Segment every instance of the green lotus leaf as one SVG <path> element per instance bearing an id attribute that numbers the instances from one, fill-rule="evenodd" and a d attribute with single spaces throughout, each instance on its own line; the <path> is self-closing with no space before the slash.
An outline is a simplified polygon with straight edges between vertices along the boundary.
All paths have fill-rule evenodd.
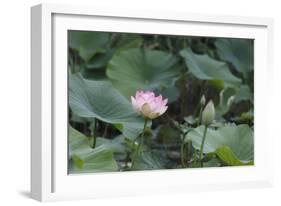
<path id="1" fill-rule="evenodd" d="M 87 69 L 92 70 L 97 70 L 104 69 L 104 67 L 106 67 L 110 59 L 111 59 L 114 52 L 114 49 L 109 49 L 104 53 L 99 53 L 97 54 L 89 60 L 85 66 Z"/>
<path id="2" fill-rule="evenodd" d="M 144 89 L 144 90 L 148 89 L 153 90 L 158 89 L 164 87 L 169 87 L 174 82 L 173 80 L 179 76 L 180 67 L 178 65 L 178 58 L 172 54 L 161 51 L 146 49 L 130 49 L 126 50 L 122 50 L 116 53 L 110 61 L 108 65 L 106 73 L 112 82 L 115 87 L 119 90 L 127 97 L 135 94 L 136 90 Z"/>
<path id="3" fill-rule="evenodd" d="M 88 138 L 84 135 L 78 131 L 71 127 L 69 127 L 69 156 L 72 160 L 73 164 L 73 167 L 70 167 L 70 173 L 93 172 L 118 171 L 118 167 L 116 162 L 113 157 L 113 153 L 107 146 L 102 144 L 94 149 L 89 146 Z"/>
<path id="4" fill-rule="evenodd" d="M 82 31 L 75 31 L 71 30 L 73 31 L 69 31 L 68 36 L 69 47 L 78 51 L 79 54 L 86 62 L 90 60 L 95 54 L 100 53 L 105 53 L 109 45 L 110 41 L 110 37 L 109 33 L 100 32 Z"/>
<path id="5" fill-rule="evenodd" d="M 92 172 L 100 172 L 113 171 L 117 171 L 118 167 L 116 161 L 114 160 L 112 151 L 108 150 L 107 146 L 102 145 L 92 149 L 87 150 L 83 149 L 79 149 L 74 153 L 72 157 L 74 164 L 74 173 L 81 172 L 85 173 Z"/>
<path id="6" fill-rule="evenodd" d="M 232 164 L 238 165 L 242 164 L 248 164 L 253 161 L 254 155 L 254 148 L 253 131 L 248 125 L 244 124 L 242 125 L 230 125 L 218 128 L 217 130 L 208 128 L 203 153 L 207 154 L 208 153 L 217 153 L 218 157 L 224 160 L 231 157 L 232 159 L 227 161 L 228 164 Z M 201 126 L 194 129 L 188 133 L 185 139 L 186 141 L 191 140 L 194 148 L 198 150 L 200 149 L 201 142 L 203 136 L 204 126 Z"/>
<path id="7" fill-rule="evenodd" d="M 234 87 L 241 84 L 241 79 L 240 79 L 232 74 L 229 69 L 226 63 L 213 59 L 207 55 L 206 54 L 202 55 L 197 54 L 193 53 L 191 49 L 189 48 L 187 49 L 183 49 L 180 53 L 180 54 L 184 59 L 187 66 L 190 72 L 197 78 L 202 80 L 206 80 L 218 82 L 218 81 L 222 83 L 223 82 L 224 87 L 225 87 L 229 86 Z"/>
<path id="8" fill-rule="evenodd" d="M 113 87 L 111 83 L 106 81 L 96 81 L 83 79 L 82 75 L 78 73 L 69 77 L 69 104 L 72 111 L 77 115 L 81 117 L 90 118 L 96 118 L 102 121 L 113 124 L 122 124 L 122 131 L 125 136 L 134 138 L 141 133 L 144 124 L 144 120 L 134 111 L 130 102 L 115 89 Z"/>
<path id="9" fill-rule="evenodd" d="M 145 150 L 141 152 L 137 158 L 133 168 L 131 169 L 136 170 L 147 170 L 160 169 L 164 169 L 163 160 L 160 155 L 155 152 L 151 151 L 147 151 Z"/>
<path id="10" fill-rule="evenodd" d="M 90 149 L 88 138 L 84 135 L 72 127 L 70 125 L 68 131 L 69 150 L 69 154 L 70 158 L 72 156 L 74 151 L 80 148 Z"/>
<path id="11" fill-rule="evenodd" d="M 113 38 L 113 44 L 112 46 L 117 49 L 117 51 L 130 49 L 133 48 L 139 48 L 143 42 L 143 39 L 141 35 L 137 34 L 128 34 L 124 33 L 122 34 L 114 34 L 118 37 L 116 37 L 116 41 L 115 42 Z"/>
<path id="12" fill-rule="evenodd" d="M 241 85 L 237 90 L 237 92 L 235 96 L 235 102 L 246 101 L 254 102 L 253 101 L 253 94 L 250 89 L 249 86 L 245 85 Z"/>
<path id="13" fill-rule="evenodd" d="M 125 138 L 123 135 L 118 135 L 111 140 L 112 139 L 107 139 L 102 137 L 97 137 L 96 142 L 96 146 L 104 145 L 105 146 L 115 154 L 125 154 L 127 150 L 127 149 L 124 144 Z"/>
<path id="14" fill-rule="evenodd" d="M 254 165 L 252 160 L 248 161 L 244 161 L 239 159 L 228 146 L 221 146 L 223 147 L 219 147 L 215 152 L 217 156 L 218 156 L 220 160 L 222 160 L 225 164 L 233 166 Z"/>
<path id="15" fill-rule="evenodd" d="M 81 71 L 82 75 L 87 79 L 99 80 L 107 78 L 105 72 L 105 67 L 106 69 L 108 63 L 112 57 L 114 53 L 123 50 L 139 47 L 142 43 L 143 40 L 141 36 L 136 34 L 120 34 L 114 33 L 112 34 L 111 35 L 111 39 L 110 44 L 111 48 L 107 48 L 104 52 L 98 52 L 86 62 Z"/>
<path id="16" fill-rule="evenodd" d="M 215 45 L 217 49 L 217 52 L 219 56 L 222 60 L 230 62 L 234 65 L 236 70 L 244 74 L 244 75 L 249 72 L 253 70 L 254 57 L 253 54 L 254 54 L 253 47 L 253 40 L 247 39 L 237 39 L 221 38 L 216 40 Z"/>

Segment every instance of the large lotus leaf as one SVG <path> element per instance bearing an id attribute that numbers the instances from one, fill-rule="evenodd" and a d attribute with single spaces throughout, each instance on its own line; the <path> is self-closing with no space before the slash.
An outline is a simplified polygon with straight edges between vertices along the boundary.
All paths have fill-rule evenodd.
<path id="1" fill-rule="evenodd" d="M 157 88 L 168 87 L 179 74 L 180 69 L 177 64 L 178 58 L 171 54 L 166 52 L 147 49 L 129 49 L 127 50 L 122 50 L 116 53 L 110 61 L 107 68 L 107 75 L 111 80 L 116 88 L 120 90 L 124 95 L 128 97 L 135 94 L 136 90 L 143 89 L 149 89 L 153 90 Z"/>
<path id="2" fill-rule="evenodd" d="M 254 51 L 253 50 L 253 40 L 247 39 L 234 39 L 218 38 L 215 43 L 217 50 L 217 52 L 219 56 L 222 60 L 230 62 L 235 66 L 236 70 L 244 74 L 251 71 L 253 68 L 254 59 L 253 58 Z"/>
<path id="3" fill-rule="evenodd" d="M 184 59 L 187 66 L 193 75 L 199 79 L 204 80 L 219 81 L 224 83 L 224 86 L 236 86 L 240 84 L 242 80 L 232 74 L 229 69 L 226 63 L 213 59 L 207 55 L 206 54 L 202 55 L 197 54 L 193 53 L 191 49 L 189 48 L 187 49 L 183 49 L 180 53 L 180 54 Z"/>
<path id="4" fill-rule="evenodd" d="M 73 163 L 73 167 L 71 167 L 71 173 L 82 172 L 98 172 L 113 171 L 117 171 L 118 167 L 116 162 L 113 157 L 113 152 L 105 145 L 101 145 L 93 149 L 89 145 L 88 138 L 84 135 L 71 127 L 69 127 L 69 155 Z"/>
<path id="5" fill-rule="evenodd" d="M 144 124 L 144 120 L 134 111 L 130 102 L 115 89 L 113 87 L 110 82 L 100 81 L 86 80 L 79 74 L 74 74 L 69 77 L 69 103 L 72 111 L 77 115 L 81 117 L 90 118 L 97 118 L 105 122 L 113 124 L 123 124 L 122 130 L 124 135 L 129 137 L 133 134 L 135 138 L 142 130 Z"/>
<path id="6" fill-rule="evenodd" d="M 109 33 L 98 32 L 84 31 L 69 31 L 68 39 L 69 45 L 69 47 L 78 51 L 80 56 L 86 61 L 88 61 L 97 53 L 102 52 L 102 53 L 106 51 L 109 45 L 110 41 L 110 37 Z"/>
<path id="7" fill-rule="evenodd" d="M 212 129 L 208 129 L 204 147 L 203 153 L 216 153 L 220 157 L 224 157 L 228 156 L 233 158 L 233 162 L 238 162 L 236 161 L 242 162 L 246 164 L 252 161 L 254 157 L 254 147 L 253 132 L 251 128 L 247 125 L 229 125 L 227 126 L 221 127 L 216 130 Z M 187 135 L 186 141 L 191 140 L 194 148 L 199 150 L 200 148 L 204 130 L 204 125 L 194 129 L 190 132 Z M 232 161 L 227 161 L 229 163 Z"/>

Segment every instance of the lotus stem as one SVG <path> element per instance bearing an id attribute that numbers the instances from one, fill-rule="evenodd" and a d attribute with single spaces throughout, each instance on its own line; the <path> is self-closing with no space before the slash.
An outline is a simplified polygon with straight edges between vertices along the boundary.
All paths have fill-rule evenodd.
<path id="1" fill-rule="evenodd" d="M 140 140 L 138 144 L 135 152 L 132 159 L 132 163 L 131 168 L 132 168 L 134 167 L 137 156 L 138 156 L 141 145 L 142 140 L 144 136 L 145 130 L 148 120 L 149 119 L 145 119 L 144 125 L 141 137 L 140 136 Z"/>
<path id="2" fill-rule="evenodd" d="M 203 136 L 200 148 L 199 156 L 200 166 L 203 167 L 203 163 L 202 158 L 204 146 L 206 137 L 207 130 L 208 126 L 205 125 L 204 130 Z"/>
<path id="3" fill-rule="evenodd" d="M 185 157 L 184 159 L 185 153 L 185 149 L 184 151 L 185 147 L 185 145 L 183 142 L 181 145 L 181 160 L 182 168 L 185 168 L 186 167 L 185 162 Z"/>
<path id="4" fill-rule="evenodd" d="M 94 120 L 93 135 L 92 133 L 93 141 L 92 148 L 94 149 L 96 146 L 96 129 L 97 119 Z"/>

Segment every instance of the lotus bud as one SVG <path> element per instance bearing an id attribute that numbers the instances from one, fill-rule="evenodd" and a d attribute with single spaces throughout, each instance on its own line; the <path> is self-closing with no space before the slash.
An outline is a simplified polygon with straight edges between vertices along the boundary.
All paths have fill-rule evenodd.
<path id="1" fill-rule="evenodd" d="M 201 107 L 202 106 L 204 106 L 206 102 L 205 94 L 204 96 L 203 94 L 200 100 Z"/>
<path id="2" fill-rule="evenodd" d="M 202 113 L 202 124 L 206 125 L 207 126 L 212 123 L 215 117 L 215 110 L 214 105 L 212 100 L 210 100 L 204 109 Z"/>
<path id="3" fill-rule="evenodd" d="M 135 111 L 143 116 L 144 118 L 153 119 L 165 113 L 168 107 L 167 105 L 168 99 L 163 99 L 161 95 L 157 96 L 153 93 L 155 92 L 147 91 L 137 91 L 135 95 L 135 97 L 131 96 L 131 102 Z"/>

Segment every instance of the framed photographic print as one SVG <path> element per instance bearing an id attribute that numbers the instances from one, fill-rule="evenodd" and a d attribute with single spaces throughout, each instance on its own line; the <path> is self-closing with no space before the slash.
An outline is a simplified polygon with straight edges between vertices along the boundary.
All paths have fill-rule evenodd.
<path id="1" fill-rule="evenodd" d="M 272 145 L 273 135 L 268 128 L 268 119 L 271 97 L 264 85 L 271 88 L 272 66 L 272 20 L 265 18 L 218 16 L 177 13 L 168 13 L 100 8 L 78 7 L 49 4 L 32 7 L 32 110 L 31 193 L 33 198 L 42 201 L 104 197 L 142 194 L 199 191 L 219 189 L 272 186 Z"/>

